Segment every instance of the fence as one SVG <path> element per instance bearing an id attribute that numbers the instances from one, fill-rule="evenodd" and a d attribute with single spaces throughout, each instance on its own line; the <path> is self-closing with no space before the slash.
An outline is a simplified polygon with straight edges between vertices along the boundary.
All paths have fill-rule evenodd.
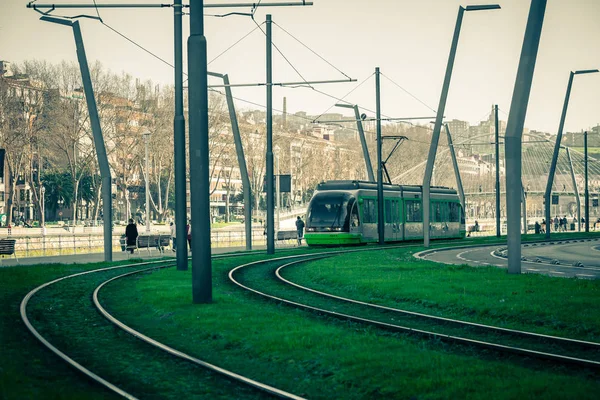
<path id="1" fill-rule="evenodd" d="M 36 257 L 96 253 L 100 253 L 104 251 L 104 241 L 102 235 L 90 233 L 90 234 L 32 235 L 13 235 L 7 236 L 16 240 L 15 250 L 17 257 Z M 245 247 L 245 231 L 213 231 L 211 234 L 211 247 Z M 252 231 L 252 241 L 253 245 L 266 245 L 266 238 L 262 229 L 258 229 Z M 112 235 L 112 245 L 113 251 L 123 251 L 122 235 Z"/>

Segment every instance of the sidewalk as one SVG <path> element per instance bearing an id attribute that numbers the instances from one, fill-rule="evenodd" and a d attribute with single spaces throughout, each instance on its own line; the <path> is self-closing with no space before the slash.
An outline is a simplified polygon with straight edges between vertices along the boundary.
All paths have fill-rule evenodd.
<path id="1" fill-rule="evenodd" d="M 19 258 L 18 260 L 11 256 L 5 256 L 1 261 L 0 268 L 5 267 L 50 264 L 83 264 L 100 262 L 104 261 L 104 253 L 88 253 L 86 254 L 52 256 Z M 169 248 L 162 253 L 155 249 L 151 249 L 148 251 L 144 249 L 136 250 L 134 254 L 128 257 L 128 253 L 124 251 L 113 251 L 113 262 L 131 259 L 156 260 L 165 257 L 175 259 L 176 253 Z M 212 255 L 236 252 L 246 251 L 246 247 L 217 247 L 211 249 Z M 266 245 L 252 246 L 257 252 L 266 251 Z M 296 246 L 280 245 L 275 251 L 294 247 Z M 192 253 L 188 253 L 188 260 L 192 255 Z"/>

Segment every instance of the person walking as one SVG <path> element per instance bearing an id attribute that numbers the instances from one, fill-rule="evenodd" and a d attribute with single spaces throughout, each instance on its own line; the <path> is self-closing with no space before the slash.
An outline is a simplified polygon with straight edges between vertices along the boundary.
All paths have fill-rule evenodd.
<path id="1" fill-rule="evenodd" d="M 172 221 L 170 224 L 170 233 L 172 244 L 172 251 L 175 252 L 176 250 L 176 226 Z"/>
<path id="2" fill-rule="evenodd" d="M 191 238 L 192 232 L 191 223 L 191 219 L 186 226 L 186 233 L 189 249 L 191 253 Z"/>
<path id="3" fill-rule="evenodd" d="M 126 243 L 127 247 L 130 251 L 132 255 L 136 246 L 138 234 L 137 227 L 133 220 L 134 219 L 129 218 L 129 223 L 126 227 L 125 233 L 126 239 Z"/>
<path id="4" fill-rule="evenodd" d="M 303 220 L 302 220 L 300 216 L 298 216 L 296 222 L 295 222 L 297 230 L 297 234 L 298 246 L 300 246 L 302 241 L 305 224 Z"/>

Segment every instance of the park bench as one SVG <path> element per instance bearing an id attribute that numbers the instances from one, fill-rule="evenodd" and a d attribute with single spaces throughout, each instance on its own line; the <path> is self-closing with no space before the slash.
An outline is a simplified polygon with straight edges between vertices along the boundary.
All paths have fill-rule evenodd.
<path id="1" fill-rule="evenodd" d="M 4 258 L 3 256 L 8 255 L 12 255 L 16 258 L 18 263 L 18 259 L 16 256 L 15 250 L 15 246 L 16 240 L 14 239 L 0 239 L 0 255 Z"/>
<path id="2" fill-rule="evenodd" d="M 277 231 L 276 238 L 276 242 L 281 242 L 287 240 L 297 240 L 298 236 L 296 235 L 298 235 L 296 230 L 286 230 L 284 231 Z"/>
<path id="3" fill-rule="evenodd" d="M 121 239 L 121 243 L 122 249 L 127 251 L 133 249 L 147 249 L 149 252 L 151 248 L 156 248 L 162 253 L 164 252 L 164 248 L 170 245 L 170 235 L 141 235 L 137 237 L 137 241 L 136 245 L 126 245 L 126 240 L 123 235 Z"/>

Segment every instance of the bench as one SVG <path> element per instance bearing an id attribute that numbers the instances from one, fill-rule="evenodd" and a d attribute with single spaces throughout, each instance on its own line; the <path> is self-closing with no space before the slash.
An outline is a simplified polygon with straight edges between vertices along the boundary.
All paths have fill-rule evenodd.
<path id="1" fill-rule="evenodd" d="M 297 240 L 298 238 L 298 234 L 296 230 L 287 230 L 285 231 L 277 231 L 276 236 L 276 241 L 293 240 Z"/>
<path id="2" fill-rule="evenodd" d="M 133 249 L 147 249 L 148 251 L 152 248 L 156 248 L 162 253 L 164 252 L 164 248 L 170 245 L 170 235 L 141 235 L 137 237 L 137 241 L 136 245 L 126 245 L 126 240 L 124 236 L 122 236 L 121 241 L 121 245 L 123 250 L 127 251 Z"/>
<path id="3" fill-rule="evenodd" d="M 18 259 L 16 256 L 15 250 L 15 246 L 16 240 L 14 239 L 0 239 L 0 255 L 4 256 L 5 255 L 12 255 L 16 258 L 18 263 Z"/>

